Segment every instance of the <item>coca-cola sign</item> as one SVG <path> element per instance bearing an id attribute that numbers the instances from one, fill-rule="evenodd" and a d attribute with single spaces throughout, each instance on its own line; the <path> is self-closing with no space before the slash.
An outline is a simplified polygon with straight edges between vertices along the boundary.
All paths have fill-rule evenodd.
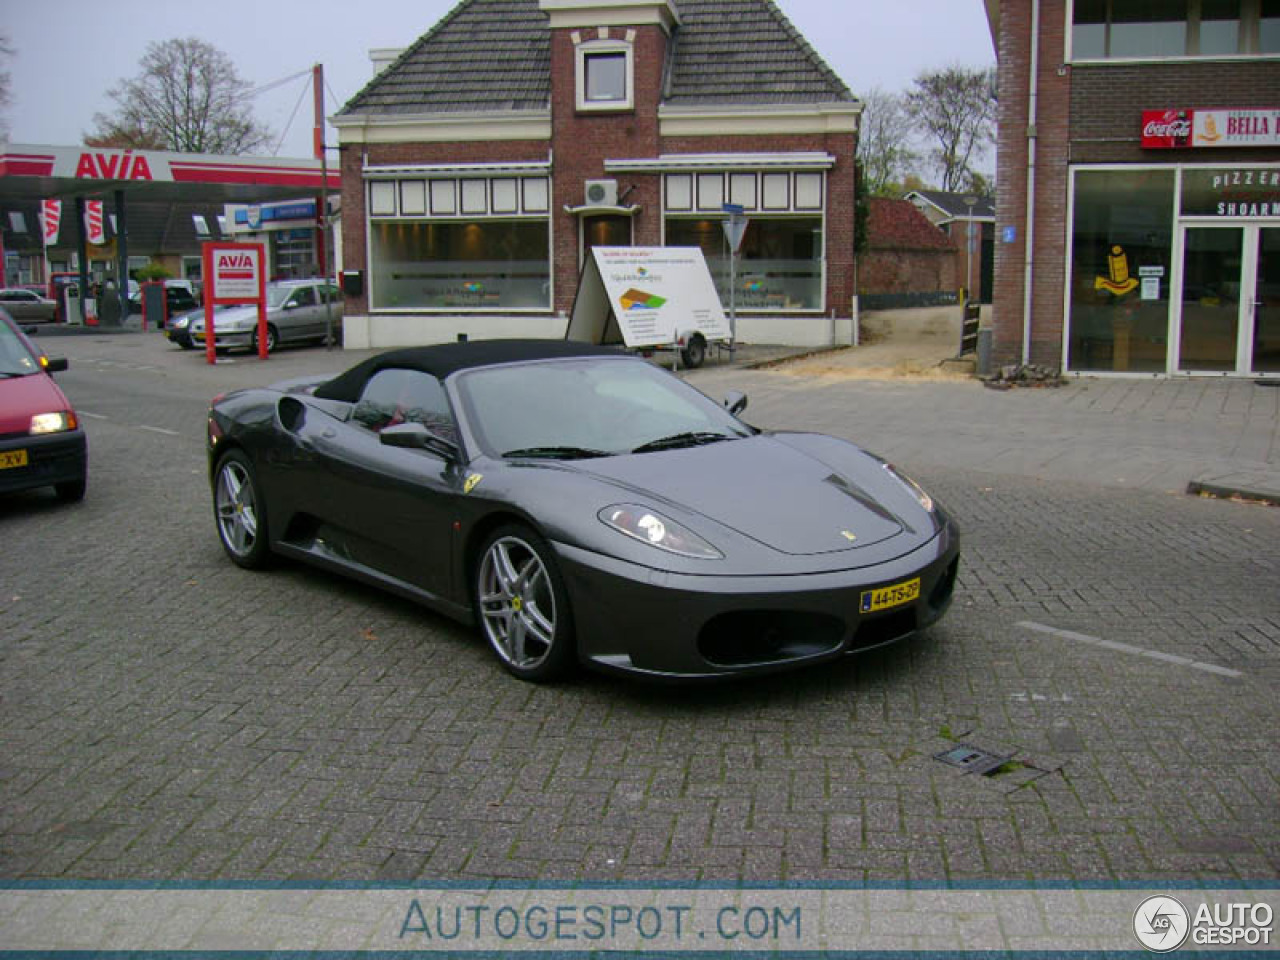
<path id="1" fill-rule="evenodd" d="M 1160 149 L 1183 148 L 1190 146 L 1194 111 L 1183 109 L 1171 109 L 1160 111 L 1142 111 L 1142 133 L 1141 146 L 1145 149 Z"/>

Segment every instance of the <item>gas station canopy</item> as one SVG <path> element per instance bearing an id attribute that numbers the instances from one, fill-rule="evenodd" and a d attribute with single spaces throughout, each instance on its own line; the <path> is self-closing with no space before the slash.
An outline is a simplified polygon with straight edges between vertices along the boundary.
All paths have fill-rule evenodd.
<path id="1" fill-rule="evenodd" d="M 128 199 L 143 201 L 189 201 L 247 203 L 295 198 L 301 195 L 340 190 L 340 172 L 329 169 L 326 185 L 320 159 L 232 156 L 71 146 L 9 144 L 0 151 L 0 201 L 24 201 L 103 195 L 123 190 Z"/>

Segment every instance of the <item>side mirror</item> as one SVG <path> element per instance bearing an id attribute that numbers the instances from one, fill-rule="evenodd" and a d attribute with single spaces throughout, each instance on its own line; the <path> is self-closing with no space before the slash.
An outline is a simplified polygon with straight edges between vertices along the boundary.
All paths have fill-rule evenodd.
<path id="1" fill-rule="evenodd" d="M 291 300 L 282 305 L 284 306 L 281 308 L 285 311 L 289 311 L 295 309 L 300 305 L 295 301 Z"/>
<path id="2" fill-rule="evenodd" d="M 45 371 L 48 373 L 62 372 L 67 370 L 69 366 L 67 357 L 56 357 L 54 358 L 47 358 L 47 362 L 44 367 Z"/>
<path id="3" fill-rule="evenodd" d="M 733 415 L 737 416 L 748 407 L 748 399 L 747 395 L 739 391 L 730 391 L 724 398 L 722 402 L 724 407 Z"/>
<path id="4" fill-rule="evenodd" d="M 398 448 L 426 450 L 449 461 L 459 460 L 459 449 L 456 444 L 432 433 L 425 425 L 415 422 L 407 422 L 384 428 L 378 435 L 382 444 Z"/>

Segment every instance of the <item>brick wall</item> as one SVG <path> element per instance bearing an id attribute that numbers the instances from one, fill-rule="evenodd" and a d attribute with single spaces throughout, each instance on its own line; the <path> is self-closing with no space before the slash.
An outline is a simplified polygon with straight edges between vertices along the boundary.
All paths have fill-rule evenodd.
<path id="1" fill-rule="evenodd" d="M 1280 101 L 1280 62 L 1270 61 L 1224 62 L 1073 66 L 1072 70 L 1071 115 L 1071 163 L 1116 163 L 1207 162 L 1227 164 L 1277 159 L 1277 151 L 1261 151 L 1257 149 L 1141 150 L 1141 112 L 1174 108 L 1273 107 Z"/>
<path id="2" fill-rule="evenodd" d="M 656 157 L 659 143 L 657 113 L 666 54 L 666 35 L 657 25 L 609 28 L 610 39 L 624 39 L 628 29 L 634 29 L 634 112 L 579 113 L 576 108 L 575 50 L 570 29 L 552 30 L 551 60 L 552 80 L 552 122 L 554 153 L 553 200 L 555 310 L 570 310 L 576 293 L 579 273 L 579 218 L 563 211 L 565 205 L 582 205 L 585 180 L 606 178 L 605 158 Z M 633 242 L 637 245 L 657 245 L 660 238 L 660 210 L 659 179 L 658 175 L 620 177 L 619 193 L 634 185 L 625 202 L 643 208 L 633 219 Z M 597 39 L 597 31 L 583 31 L 583 38 Z"/>
<path id="3" fill-rule="evenodd" d="M 880 294 L 929 293 L 944 291 L 954 293 L 959 285 L 959 277 L 963 272 L 962 253 L 952 250 L 906 251 L 895 250 L 871 250 L 863 254 L 859 262 L 858 279 L 859 293 L 863 295 Z"/>
<path id="4" fill-rule="evenodd" d="M 1034 363 L 1061 366 L 1065 270 L 1068 143 L 1072 79 L 1070 72 L 1061 69 L 1064 49 L 1065 0 L 1042 0 L 1040 18 L 1040 56 L 1038 79 L 1036 178 L 1030 359 Z M 993 291 L 993 357 L 997 363 L 1017 362 L 1022 354 L 1024 292 L 1031 12 L 1031 0 L 1002 0 L 1001 9 L 998 76 L 999 102 L 997 231 Z M 1004 243 L 1001 231 L 1011 225 L 1016 231 L 1014 243 Z"/>

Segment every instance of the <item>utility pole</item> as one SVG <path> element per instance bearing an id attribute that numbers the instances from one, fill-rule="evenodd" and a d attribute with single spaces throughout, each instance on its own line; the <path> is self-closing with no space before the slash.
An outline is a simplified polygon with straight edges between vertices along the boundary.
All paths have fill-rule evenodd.
<path id="1" fill-rule="evenodd" d="M 321 160 L 322 183 L 320 195 L 317 199 L 317 244 L 324 283 L 324 296 L 326 325 L 326 348 L 332 351 L 334 344 L 331 286 L 329 227 L 328 206 L 327 153 L 325 143 L 325 122 L 323 65 L 317 62 L 313 68 L 313 87 L 314 119 L 313 142 L 315 156 Z"/>

